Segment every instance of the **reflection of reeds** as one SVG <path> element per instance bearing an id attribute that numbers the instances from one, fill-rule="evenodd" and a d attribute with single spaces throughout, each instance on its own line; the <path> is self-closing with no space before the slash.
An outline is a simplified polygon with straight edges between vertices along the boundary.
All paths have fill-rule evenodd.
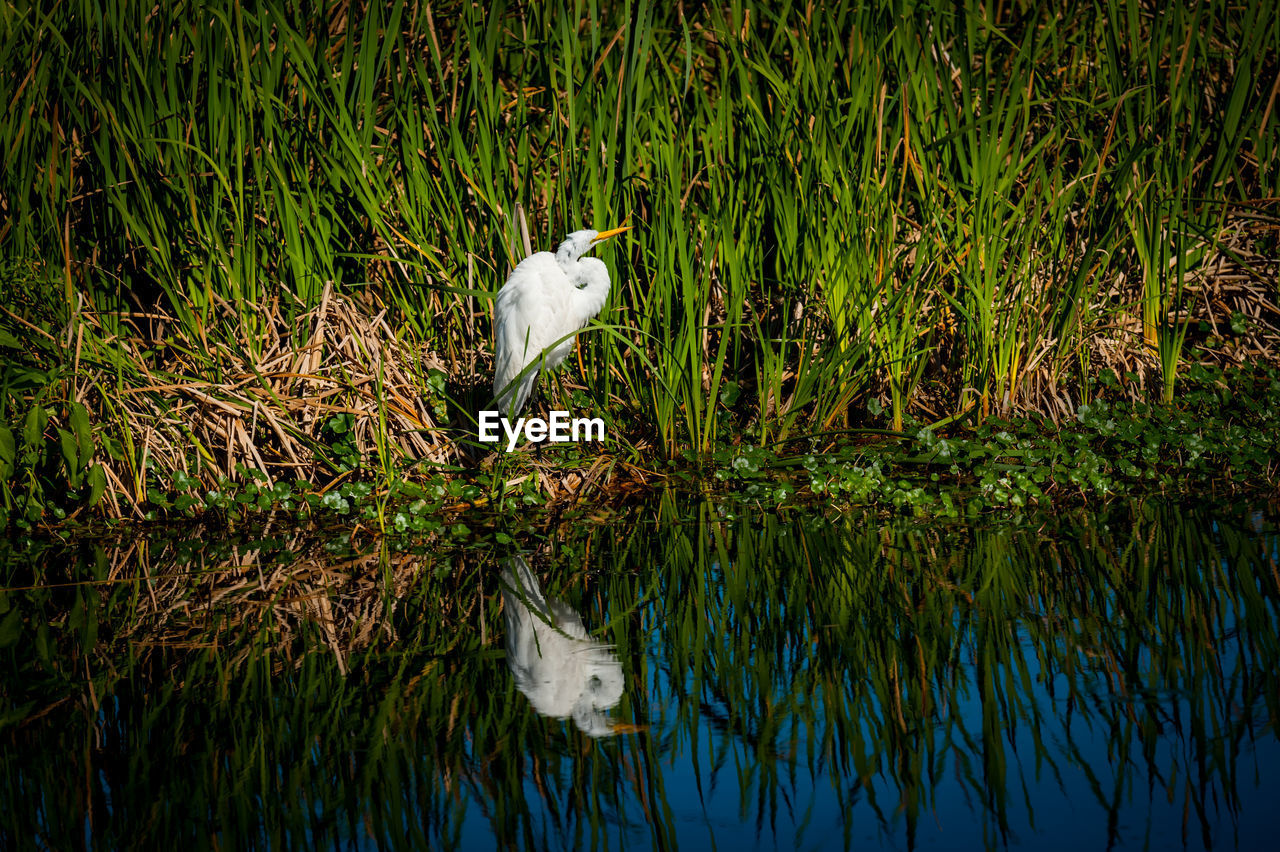
<path id="1" fill-rule="evenodd" d="M 153 651 L 165 655 L 172 651 L 203 649 L 217 653 L 222 665 L 235 668 L 257 659 L 270 659 L 274 671 L 300 664 L 314 646 L 330 651 L 340 674 L 347 674 L 351 657 L 395 643 L 406 628 L 400 609 L 434 561 L 428 556 L 376 547 L 366 552 L 336 550 L 313 532 L 260 531 L 253 539 L 219 545 L 214 551 L 201 546 L 204 537 L 222 535 L 200 525 L 178 539 L 139 540 L 97 551 L 98 577 L 76 583 L 76 606 L 103 609 L 105 603 L 87 604 L 87 597 L 129 601 L 125 609 L 96 616 L 105 624 L 110 619 L 112 640 L 139 651 L 138 663 Z M 479 600 L 446 594 L 435 601 L 434 616 L 444 625 L 474 619 Z M 61 566 L 44 565 L 39 575 L 56 589 Z"/>
<path id="2" fill-rule="evenodd" d="M 861 516 L 724 519 L 709 505 L 660 526 L 639 509 L 607 526 L 560 530 L 546 590 L 599 626 L 628 679 L 618 715 L 649 723 L 645 734 L 596 743 L 567 723 L 537 718 L 496 656 L 503 608 L 493 560 L 482 554 L 337 553 L 290 533 L 229 546 L 193 541 L 102 548 L 83 564 L 53 550 L 22 563 L 37 588 L 3 593 L 20 631 L 0 654 L 0 769 L 19 782 L 0 790 L 0 841 L 36 835 L 68 847 L 93 808 L 95 836 L 186 837 L 203 830 L 294 843 L 370 833 L 390 847 L 462 846 L 462 825 L 477 809 L 500 845 L 614 846 L 621 825 L 668 848 L 689 838 L 691 804 L 672 793 L 672 774 L 696 759 L 705 801 L 736 819 L 804 840 L 835 828 L 804 824 L 805 803 L 825 794 L 852 805 L 852 819 L 910 843 L 930 832 L 944 787 L 971 803 L 974 835 L 997 847 L 1045 804 L 1036 791 L 1083 776 L 1095 796 L 1072 807 L 1115 832 L 1144 830 L 1129 814 L 1170 805 L 1199 831 L 1217 831 L 1240 803 L 1242 753 L 1255 741 L 1273 737 L 1280 712 L 1280 582 L 1276 534 L 1228 512 L 1210 517 L 1174 506 L 1113 507 L 1105 517 L 1047 517 L 1039 528 L 923 528 Z"/>
<path id="3" fill-rule="evenodd" d="M 1280 620 L 1274 537 L 1259 539 L 1223 520 L 1216 536 L 1195 516 L 1145 507 L 1132 518 L 1067 518 L 1038 532 L 870 528 L 860 519 L 835 524 L 784 524 L 756 517 L 714 531 L 706 548 L 705 527 L 667 535 L 667 577 L 656 600 L 653 625 L 665 625 L 664 658 L 649 669 L 672 677 L 635 685 L 659 693 L 653 727 L 679 734 L 665 738 L 654 759 L 669 763 L 697 750 L 708 717 L 719 764 L 742 766 L 742 787 L 757 792 L 766 823 L 797 817 L 778 802 L 807 800 L 795 777 L 827 776 L 838 789 L 852 781 L 887 833 L 917 832 L 945 778 L 957 777 L 997 839 L 1025 817 L 1020 788 L 1083 769 L 1101 782 L 1096 805 L 1106 812 L 1141 810 L 1168 795 L 1211 824 L 1215 796 L 1228 814 L 1237 800 L 1235 741 L 1277 717 L 1277 626 Z M 1212 779 L 1191 790 L 1178 779 L 1198 773 L 1202 758 L 1215 768 Z M 1099 764 L 1094 743 L 1100 735 L 1115 758 Z M 1230 670 L 1223 671 L 1223 646 L 1237 647 Z M 627 580 L 625 599 L 640 589 Z"/>

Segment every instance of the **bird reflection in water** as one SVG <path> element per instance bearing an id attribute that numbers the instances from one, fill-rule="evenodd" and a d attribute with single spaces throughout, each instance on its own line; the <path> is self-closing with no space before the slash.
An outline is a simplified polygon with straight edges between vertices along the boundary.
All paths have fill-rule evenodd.
<path id="1" fill-rule="evenodd" d="M 635 726 L 615 723 L 606 712 L 620 702 L 624 687 L 622 667 L 609 645 L 589 637 L 579 614 L 559 599 L 547 600 L 524 559 L 517 556 L 505 561 L 502 573 L 507 659 L 517 687 L 527 698 L 538 713 L 557 719 L 572 717 L 578 728 L 592 738 L 640 730 Z"/>

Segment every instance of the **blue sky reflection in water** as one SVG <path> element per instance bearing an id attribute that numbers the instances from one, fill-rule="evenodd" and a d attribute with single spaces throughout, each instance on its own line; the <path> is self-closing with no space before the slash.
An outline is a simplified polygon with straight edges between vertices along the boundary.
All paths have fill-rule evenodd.
<path id="1" fill-rule="evenodd" d="M 942 849 L 1267 848 L 1280 772 L 1275 720 L 1280 699 L 1280 551 L 1273 517 L 1146 504 L 991 526 L 923 526 L 859 515 L 781 518 L 663 502 L 608 526 L 582 526 L 525 552 L 527 575 L 515 570 L 504 548 L 353 553 L 305 539 L 154 541 L 144 555 L 129 546 L 0 553 L 6 583 L 0 626 L 0 848 L 172 845 L 275 848 Z M 508 662 L 511 577 L 519 575 L 534 606 L 586 655 L 568 692 L 537 688 L 541 662 L 525 653 L 519 683 Z"/>
<path id="2" fill-rule="evenodd" d="M 812 733 L 833 727 L 821 694 L 794 694 L 784 672 L 757 682 L 752 698 L 720 692 L 669 659 L 662 588 L 639 607 L 642 634 L 649 637 L 639 669 L 648 675 L 644 701 L 663 785 L 669 834 L 659 836 L 690 848 L 976 848 L 1029 846 L 1036 849 L 1129 848 L 1263 848 L 1269 844 L 1272 792 L 1280 781 L 1280 747 L 1264 694 L 1241 685 L 1249 680 L 1276 683 L 1249 643 L 1261 637 L 1274 661 L 1276 621 L 1274 574 L 1261 615 L 1265 636 L 1251 636 L 1233 591 L 1212 584 L 1234 573 L 1232 556 L 1220 554 L 1216 563 L 1162 565 L 1187 553 L 1114 540 L 1112 548 L 1095 554 L 1101 567 L 1120 568 L 1124 559 L 1138 557 L 1138 574 L 1197 580 L 1217 620 L 1210 653 L 1185 657 L 1188 669 L 1207 664 L 1210 676 L 1166 677 L 1152 656 L 1169 659 L 1169 649 L 1205 636 L 1165 637 L 1134 621 L 1122 602 L 1103 597 L 1101 616 L 1137 641 L 1117 646 L 1081 642 L 1082 620 L 1057 636 L 1026 627 L 1070 618 L 1070 614 L 1027 607 L 984 614 L 979 590 L 971 612 L 955 614 L 947 664 L 949 692 L 925 721 L 899 722 L 924 744 L 915 803 L 902 790 L 889 753 L 876 751 L 877 726 L 892 725 L 901 712 L 870 696 L 867 718 L 855 719 L 865 743 L 862 759 L 872 772 L 841 771 L 833 754 L 825 758 Z M 783 711 L 765 732 L 743 724 L 734 706 L 746 700 L 776 707 L 807 705 L 808 723 L 798 723 Z M 656 836 L 638 796 L 615 819 L 619 842 L 645 845 Z M 812 622 L 780 651 L 793 672 L 808 669 L 823 628 Z M 723 611 L 726 625 L 740 620 L 722 592 L 734 563 L 711 562 L 707 593 Z M 1021 567 L 1055 570 L 1053 540 L 1043 539 L 1039 564 L 1017 566 L 1009 549 L 1005 565 L 992 568 L 992 584 Z M 1275 536 L 1258 535 L 1255 554 L 1274 571 L 1277 561 Z M 755 765 L 762 750 L 776 766 L 774 782 L 764 784 Z M 989 659 L 991 630 L 1006 635 L 1003 658 Z M 1217 523 L 1201 518 L 1187 533 L 1217 533 Z M 601 743 L 597 747 L 621 761 L 628 747 Z M 752 660 L 729 657 L 722 664 L 751 668 Z M 1249 694 L 1253 722 L 1239 701 Z M 849 680 L 858 678 L 857 660 L 850 660 Z"/>

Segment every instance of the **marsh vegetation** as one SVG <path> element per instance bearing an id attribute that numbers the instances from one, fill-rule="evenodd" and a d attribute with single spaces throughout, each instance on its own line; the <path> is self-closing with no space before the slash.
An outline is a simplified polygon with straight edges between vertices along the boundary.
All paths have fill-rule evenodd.
<path id="1" fill-rule="evenodd" d="M 0 10 L 1 287 L 0 486 L 5 518 L 27 525 L 81 511 L 120 517 L 165 516 L 177 497 L 251 487 L 327 495 L 341 482 L 365 483 L 386 505 L 398 487 L 440 474 L 497 498 L 531 477 L 538 500 L 582 495 L 582 482 L 646 482 L 666 459 L 704 461 L 727 445 L 780 446 L 786 455 L 833 448 L 850 427 L 963 434 L 994 416 L 1058 425 L 1098 402 L 1183 407 L 1181 383 L 1190 364 L 1226 369 L 1276 364 L 1280 112 L 1276 107 L 1280 21 L 1264 3 L 1091 1 L 1066 18 L 1051 4 L 756 5 L 403 3 L 144 6 L 77 0 L 48 8 L 17 3 Z M 635 228 L 602 253 L 616 282 L 601 319 L 582 334 L 566 380 L 548 390 L 555 407 L 605 419 L 610 442 L 586 456 L 499 460 L 499 473 L 477 482 L 462 472 L 491 371 L 491 296 L 519 257 L 578 228 L 627 222 Z"/>
<path id="2" fill-rule="evenodd" d="M 0 846 L 7 848 L 580 848 L 965 846 L 1253 848 L 1266 839 L 1277 780 L 1280 629 L 1276 497 L 1280 463 L 1280 19 L 1266 2 L 1089 0 L 1065 18 L 1054 3 L 651 3 L 114 3 L 0 4 L 0 785 Z M 477 414 L 492 396 L 492 297 L 519 259 L 578 229 L 631 225 L 598 251 L 614 282 L 604 309 L 524 413 L 561 410 L 603 425 L 604 441 L 495 453 L 477 440 Z M 563 696 L 537 674 L 565 635 L 590 655 L 589 687 Z"/>

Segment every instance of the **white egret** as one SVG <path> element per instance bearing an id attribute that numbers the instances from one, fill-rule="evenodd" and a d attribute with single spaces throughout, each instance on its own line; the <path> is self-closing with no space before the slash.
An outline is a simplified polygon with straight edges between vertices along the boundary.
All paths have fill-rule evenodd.
<path id="1" fill-rule="evenodd" d="M 628 230 L 628 226 L 605 231 L 581 230 L 569 234 L 554 253 L 538 252 L 522 260 L 513 270 L 496 297 L 494 307 L 495 366 L 494 391 L 496 406 L 503 416 L 513 416 L 520 411 L 530 395 L 538 370 L 531 369 L 516 381 L 527 366 L 542 358 L 541 372 L 548 371 L 561 364 L 572 350 L 576 338 L 560 339 L 579 330 L 603 308 L 610 286 L 608 269 L 601 259 L 581 257 L 601 241 Z"/>
<path id="2" fill-rule="evenodd" d="M 518 556 L 506 560 L 502 573 L 507 662 L 517 686 L 539 714 L 559 719 L 572 717 L 578 728 L 593 737 L 638 730 L 635 726 L 614 724 L 606 712 L 621 700 L 625 681 L 621 665 L 608 645 L 589 637 L 580 616 L 564 602 L 556 599 L 547 600 L 524 559 Z"/>

